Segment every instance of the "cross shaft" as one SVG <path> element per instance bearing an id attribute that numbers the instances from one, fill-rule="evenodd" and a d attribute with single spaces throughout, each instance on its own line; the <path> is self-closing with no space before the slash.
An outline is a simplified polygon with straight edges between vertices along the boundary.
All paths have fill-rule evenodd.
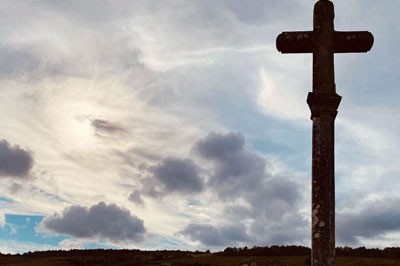
<path id="1" fill-rule="evenodd" d="M 311 111 L 311 118 L 313 122 L 312 155 L 312 253 L 311 266 L 335 266 L 335 192 L 334 169 L 334 123 L 341 98 L 336 92 L 334 76 L 334 53 L 366 52 L 370 50 L 373 44 L 373 35 L 368 31 L 350 32 L 338 32 L 334 30 L 334 5 L 328 0 L 319 0 L 314 7 L 314 16 L 313 31 L 284 32 L 279 35 L 276 43 L 278 51 L 285 53 L 313 53 L 313 82 L 312 91 L 308 95 L 307 102 Z"/>

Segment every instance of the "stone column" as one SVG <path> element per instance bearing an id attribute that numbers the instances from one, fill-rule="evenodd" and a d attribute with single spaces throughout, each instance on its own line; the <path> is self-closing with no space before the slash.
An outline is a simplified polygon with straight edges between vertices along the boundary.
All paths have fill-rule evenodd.
<path id="1" fill-rule="evenodd" d="M 334 35 L 335 33 L 333 24 L 334 16 L 334 8 L 332 2 L 323 0 L 316 3 L 314 9 L 314 42 L 313 65 L 313 92 L 308 95 L 307 102 L 311 110 L 311 118 L 313 122 L 312 147 L 312 256 L 311 265 L 316 266 L 335 266 L 335 201 L 334 166 L 334 122 L 341 97 L 336 94 L 334 79 Z"/>
<path id="2" fill-rule="evenodd" d="M 313 127 L 312 142 L 312 266 L 331 266 L 335 265 L 335 201 L 334 166 L 334 122 L 341 97 L 336 94 L 323 94 L 309 93 L 307 101 L 310 107 L 312 114 Z"/>

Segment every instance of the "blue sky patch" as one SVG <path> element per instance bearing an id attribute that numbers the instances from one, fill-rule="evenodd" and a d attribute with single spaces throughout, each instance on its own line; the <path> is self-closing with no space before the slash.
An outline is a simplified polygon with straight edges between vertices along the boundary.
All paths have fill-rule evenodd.
<path id="1" fill-rule="evenodd" d="M 14 240 L 26 242 L 31 242 L 39 244 L 56 245 L 63 240 L 67 237 L 59 236 L 52 236 L 47 234 L 41 233 L 36 232 L 35 228 L 39 225 L 43 218 L 43 216 L 21 215 L 5 214 L 5 224 L 0 230 L 0 240 Z"/>

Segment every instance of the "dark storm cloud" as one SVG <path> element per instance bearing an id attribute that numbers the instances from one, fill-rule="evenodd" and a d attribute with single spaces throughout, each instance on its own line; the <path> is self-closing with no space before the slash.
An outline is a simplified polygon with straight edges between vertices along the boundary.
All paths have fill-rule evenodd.
<path id="1" fill-rule="evenodd" d="M 400 199 L 384 199 L 374 202 L 372 202 L 365 206 L 359 211 L 337 213 L 337 232 L 338 240 L 341 244 L 354 245 L 359 244 L 359 237 L 364 238 L 374 238 L 378 236 L 382 236 L 387 233 L 400 231 Z"/>
<path id="2" fill-rule="evenodd" d="M 8 141 L 4 140 L 0 140 L 0 176 L 8 176 L 23 177 L 27 177 L 33 165 L 33 158 L 31 153 L 21 148 L 17 145 L 12 146 Z"/>
<path id="3" fill-rule="evenodd" d="M 200 140 L 195 144 L 194 151 L 204 158 L 213 162 L 215 166 L 214 173 L 208 181 L 208 185 L 217 191 L 221 198 L 228 198 L 235 197 L 245 191 L 251 194 L 251 191 L 259 189 L 264 177 L 269 174 L 266 171 L 266 164 L 265 160 L 257 154 L 244 150 L 244 137 L 239 133 L 230 133 L 224 134 L 210 133 L 205 138 Z"/>
<path id="4" fill-rule="evenodd" d="M 208 185 L 216 189 L 220 197 L 225 198 L 229 198 L 234 197 L 244 191 L 250 191 L 259 186 L 265 174 L 265 169 L 266 165 L 265 160 L 258 155 L 244 150 L 244 137 L 239 133 L 232 133 L 224 134 L 210 133 L 207 137 L 197 142 L 194 148 L 194 151 L 204 158 L 214 162 L 215 165 L 214 174 L 209 180 Z"/>
<path id="5" fill-rule="evenodd" d="M 223 238 L 227 240 L 225 241 L 232 242 L 242 242 L 247 241 L 249 240 L 249 236 L 248 236 L 246 231 L 246 227 L 240 224 L 232 224 L 234 225 L 225 226 L 221 227 L 220 231 Z"/>
<path id="6" fill-rule="evenodd" d="M 241 242 L 248 240 L 245 227 L 241 225 L 234 225 L 225 227 L 221 227 L 221 230 L 211 225 L 205 224 L 190 224 L 183 229 L 180 234 L 187 236 L 192 240 L 201 242 L 204 246 L 219 246 L 226 245 L 229 243 L 233 244 L 234 243 L 238 244 Z"/>
<path id="7" fill-rule="evenodd" d="M 304 240 L 309 238 L 310 234 L 310 223 L 306 218 L 298 213 L 297 207 L 292 207 L 290 210 L 286 209 L 280 217 L 274 217 L 267 211 L 263 211 L 261 210 L 259 215 L 251 215 L 255 221 L 250 225 L 249 232 L 253 237 L 253 241 L 260 245 L 270 245 L 274 244 L 281 245 L 286 243 L 299 244 L 305 244 Z M 277 210 L 281 206 L 276 206 Z"/>
<path id="8" fill-rule="evenodd" d="M 301 203 L 302 197 L 299 184 L 287 178 L 281 177 L 271 177 L 260 183 L 260 187 L 253 187 L 252 191 L 248 191 L 246 197 L 247 201 L 252 205 L 253 216 L 259 216 L 272 222 L 276 221 L 280 223 L 283 218 L 288 214 L 296 214 Z"/>
<path id="9" fill-rule="evenodd" d="M 209 135 L 197 142 L 193 149 L 197 154 L 213 163 L 213 171 L 207 183 L 207 187 L 215 191 L 218 196 L 227 203 L 224 210 L 225 216 L 233 220 L 247 218 L 252 220 L 249 227 L 249 232 L 254 242 L 265 244 L 272 244 L 283 243 L 287 239 L 299 242 L 308 234 L 308 225 L 303 216 L 298 210 L 303 200 L 300 185 L 287 177 L 281 176 L 274 176 L 267 167 L 267 161 L 257 153 L 245 150 L 245 139 L 240 133 L 230 133 L 224 134 L 210 133 Z M 246 202 L 246 207 L 228 203 L 231 201 L 240 198 Z M 190 235 L 192 239 L 199 235 L 201 227 L 195 233 Z"/>
<path id="10" fill-rule="evenodd" d="M 244 142 L 244 137 L 239 133 L 217 134 L 219 133 L 210 132 L 208 136 L 203 139 L 199 140 L 196 144 L 194 150 L 204 157 L 210 159 L 223 159 L 233 153 L 243 150 Z"/>
<path id="11" fill-rule="evenodd" d="M 224 243 L 223 238 L 222 240 L 221 234 L 217 229 L 210 225 L 190 224 L 185 228 L 185 229 L 180 232 L 182 235 L 186 235 L 187 236 L 194 241 L 199 241 L 203 244 L 209 246 L 216 246 L 223 245 Z"/>
<path id="12" fill-rule="evenodd" d="M 42 225 L 44 228 L 57 233 L 66 234 L 78 238 L 97 238 L 106 239 L 117 242 L 130 240 L 131 241 L 142 241 L 145 231 L 146 231 L 142 220 L 131 214 L 129 210 L 117 206 L 113 204 L 108 205 L 103 202 L 101 202 L 96 205 L 91 206 L 89 209 L 78 205 L 75 205 L 65 209 L 62 215 L 55 214 L 43 220 Z"/>
<path id="13" fill-rule="evenodd" d="M 203 190 L 203 182 L 198 173 L 198 168 L 191 160 L 187 159 L 181 159 L 169 157 L 164 159 L 157 165 L 152 169 L 153 174 L 153 178 L 163 187 L 163 192 L 199 192 Z"/>
<path id="14" fill-rule="evenodd" d="M 202 192 L 205 187 L 203 179 L 199 174 L 200 168 L 190 159 L 184 159 L 172 157 L 167 157 L 162 159 L 155 165 L 151 166 L 145 165 L 141 165 L 141 173 L 136 176 L 139 180 L 139 187 L 131 192 L 128 197 L 129 200 L 141 206 L 145 204 L 143 198 L 147 196 L 154 198 L 166 196 L 173 194 L 187 195 L 187 193 L 195 194 Z"/>
<path id="15" fill-rule="evenodd" d="M 246 151 L 244 148 L 245 140 L 241 133 L 231 133 L 223 134 L 211 133 L 196 143 L 194 149 L 195 152 L 204 158 L 209 160 L 214 163 L 214 172 L 207 185 L 216 190 L 222 198 L 228 197 L 235 197 L 238 195 L 246 195 L 246 199 L 256 202 L 260 194 L 265 199 L 284 202 L 290 205 L 295 204 L 300 197 L 298 184 L 285 177 L 276 177 L 272 175 L 267 167 L 267 163 L 265 159 L 255 152 Z"/>
<path id="16" fill-rule="evenodd" d="M 96 135 L 100 136 L 109 135 L 119 135 L 123 133 L 126 133 L 127 131 L 123 126 L 118 123 L 100 119 L 92 119 L 91 124 L 94 128 L 96 132 Z"/>

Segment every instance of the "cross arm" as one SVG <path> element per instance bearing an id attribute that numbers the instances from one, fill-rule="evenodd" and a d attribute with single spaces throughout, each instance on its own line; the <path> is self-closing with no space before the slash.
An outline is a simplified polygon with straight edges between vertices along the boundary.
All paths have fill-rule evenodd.
<path id="1" fill-rule="evenodd" d="M 278 50 L 282 53 L 313 53 L 313 31 L 299 31 L 297 32 L 283 32 L 277 37 L 276 42 L 276 46 Z"/>
<path id="2" fill-rule="evenodd" d="M 373 36 L 369 31 L 346 32 L 335 31 L 333 36 L 334 40 L 334 47 L 333 51 L 336 53 L 345 53 L 364 52 L 368 52 L 372 47 L 374 40 Z M 276 40 L 276 46 L 278 50 L 282 53 L 312 53 L 314 49 L 314 31 L 299 31 L 297 32 L 283 32 L 279 34 Z"/>
<path id="3" fill-rule="evenodd" d="M 360 31 L 356 32 L 335 32 L 334 39 L 334 53 L 342 53 L 363 52 L 368 52 L 372 47 L 374 41 L 374 37 L 370 32 L 366 31 Z"/>

